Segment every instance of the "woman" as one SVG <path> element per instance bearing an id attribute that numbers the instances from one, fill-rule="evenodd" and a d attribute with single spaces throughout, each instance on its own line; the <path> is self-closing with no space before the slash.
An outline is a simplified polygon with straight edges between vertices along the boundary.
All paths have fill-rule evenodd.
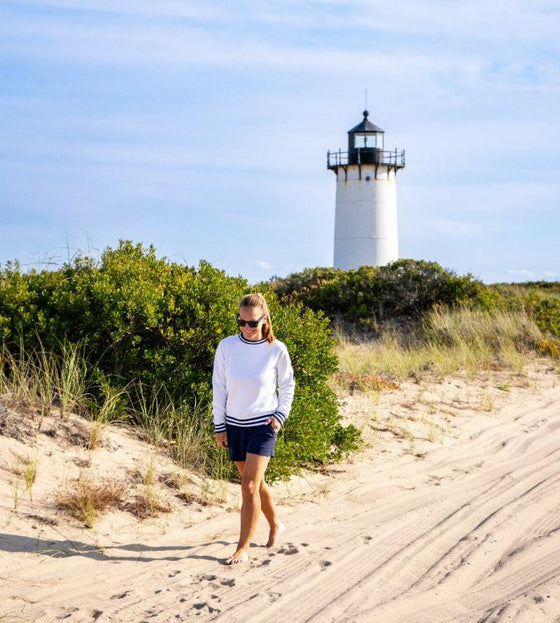
<path id="1" fill-rule="evenodd" d="M 289 415 L 295 386 L 290 358 L 285 345 L 274 337 L 269 311 L 265 298 L 260 294 L 251 294 L 243 297 L 240 304 L 237 321 L 241 333 L 222 340 L 216 349 L 213 377 L 213 415 L 216 441 L 220 447 L 227 448 L 241 475 L 242 500 L 240 537 L 235 553 L 223 563 L 229 565 L 247 562 L 249 547 L 256 528 L 261 509 L 270 527 L 267 547 L 275 546 L 283 529 L 278 517 L 271 490 L 264 481 L 264 474 L 274 450 L 277 434 Z"/>

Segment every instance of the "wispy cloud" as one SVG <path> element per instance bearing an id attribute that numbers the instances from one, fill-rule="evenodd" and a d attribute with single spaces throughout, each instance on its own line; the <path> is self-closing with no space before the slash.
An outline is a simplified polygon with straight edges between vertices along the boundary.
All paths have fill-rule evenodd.
<path id="1" fill-rule="evenodd" d="M 164 17 L 183 18 L 202 21 L 228 19 L 236 14 L 232 7 L 218 2 L 208 3 L 202 3 L 195 0 L 160 0 L 156 3 L 148 0 L 122 0 L 115 2 L 108 0 L 21 0 L 17 3 L 28 8 L 33 7 L 40 9 L 53 9 L 59 14 L 65 11 L 83 13 L 87 13 L 91 15 L 114 14 L 152 17 Z"/>
<path id="2" fill-rule="evenodd" d="M 434 231 L 449 237 L 465 239 L 473 238 L 480 234 L 481 229 L 479 225 L 473 222 L 461 221 L 450 219 L 444 219 L 440 218 L 433 221 L 433 227 Z"/>
<path id="3" fill-rule="evenodd" d="M 219 258 L 231 273 L 242 268 L 258 279 L 273 266 L 278 274 L 332 261 L 335 179 L 325 166 L 325 150 L 344 147 L 347 130 L 359 121 L 364 87 L 369 89 L 371 118 L 387 131 L 387 147 L 407 148 L 407 167 L 399 176 L 398 202 L 402 249 L 418 250 L 417 257 L 436 256 L 443 264 L 508 279 L 505 271 L 522 257 L 524 267 L 508 278 L 524 279 L 557 274 L 553 233 L 558 226 L 560 148 L 557 103 L 560 80 L 559 6 L 556 0 L 474 0 L 468 4 L 438 0 L 402 0 L 398 6 L 362 0 L 219 0 L 209 3 L 192 0 L 4 0 L 0 9 L 1 84 L 0 175 L 4 206 L 4 252 L 9 257 L 25 246 L 40 247 L 42 237 L 21 237 L 16 249 L 9 228 L 35 209 L 44 219 L 45 243 L 58 232 L 80 228 L 96 235 L 100 246 L 116 237 L 144 236 L 148 242 L 160 240 L 193 261 L 200 257 Z M 257 224 L 263 235 L 248 257 L 241 233 Z M 473 238 L 484 252 L 473 254 Z"/>
<path id="4" fill-rule="evenodd" d="M 508 269 L 505 273 L 516 279 L 525 280 L 533 280 L 536 278 L 536 274 L 534 271 L 526 269 Z"/>
<path id="5" fill-rule="evenodd" d="M 16 55 L 28 58 L 81 61 L 104 63 L 155 65 L 163 63 L 175 67 L 199 66 L 241 69 L 260 68 L 292 69 L 305 67 L 306 71 L 343 71 L 352 75 L 366 70 L 391 75 L 422 71 L 452 71 L 460 73 L 467 71 L 472 63 L 463 57 L 460 65 L 447 57 L 436 58 L 404 50 L 397 56 L 391 53 L 374 52 L 358 49 L 354 51 L 341 49 L 331 45 L 308 46 L 303 44 L 273 45 L 255 35 L 240 37 L 231 33 L 215 32 L 209 29 L 187 24 L 162 25 L 158 23 L 124 24 L 96 20 L 89 22 L 60 19 L 56 17 L 11 16 L 0 23 L 0 49 L 4 55 Z"/>

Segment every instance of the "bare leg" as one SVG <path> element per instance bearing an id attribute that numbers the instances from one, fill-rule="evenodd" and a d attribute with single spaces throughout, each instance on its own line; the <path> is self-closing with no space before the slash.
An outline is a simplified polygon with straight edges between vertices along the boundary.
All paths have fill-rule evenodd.
<path id="1" fill-rule="evenodd" d="M 248 550 L 258 522 L 259 515 L 261 511 L 261 502 L 260 491 L 264 476 L 270 457 L 247 453 L 246 459 L 241 465 L 235 462 L 242 476 L 241 488 L 242 492 L 241 524 L 239 541 L 236 552 L 224 562 L 228 565 L 241 563 L 248 561 Z"/>
<path id="2" fill-rule="evenodd" d="M 279 538 L 284 529 L 284 524 L 279 520 L 271 490 L 268 486 L 263 477 L 259 491 L 261 502 L 261 509 L 266 518 L 269 525 L 269 538 L 266 547 L 275 547 L 278 543 Z M 243 475 L 245 462 L 236 462 L 236 465 L 241 475 Z"/>
<path id="3" fill-rule="evenodd" d="M 279 537 L 284 529 L 284 525 L 279 520 L 271 490 L 263 479 L 261 482 L 260 491 L 261 505 L 262 511 L 266 518 L 270 528 L 269 533 L 269 538 L 266 547 L 275 547 L 278 543 Z"/>

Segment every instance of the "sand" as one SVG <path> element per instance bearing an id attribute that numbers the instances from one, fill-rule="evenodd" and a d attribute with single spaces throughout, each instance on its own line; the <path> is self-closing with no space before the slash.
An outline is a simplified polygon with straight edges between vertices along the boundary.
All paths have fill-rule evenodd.
<path id="1" fill-rule="evenodd" d="M 475 378 L 453 377 L 440 381 L 407 382 L 397 391 L 341 397 L 344 418 L 363 426 L 367 447 L 346 462 L 274 486 L 286 532 L 278 548 L 263 548 L 267 535 L 264 519 L 259 527 L 249 563 L 233 568 L 220 564 L 233 550 L 237 539 L 239 494 L 237 485 L 214 483 L 194 474 L 182 474 L 181 491 L 189 491 L 213 502 L 210 506 L 178 500 L 176 490 L 158 482 L 178 472 L 171 462 L 122 428 L 104 429 L 102 447 L 87 451 L 67 433 L 21 437 L 0 436 L 0 621 L 186 621 L 190 620 L 279 621 L 470 622 L 560 622 L 560 387 L 558 372 L 539 365 L 523 375 L 484 373 Z M 145 486 L 137 478 L 149 468 L 155 473 L 153 489 L 172 511 L 142 520 L 121 509 L 99 517 L 89 530 L 54 507 L 55 492 L 71 484 L 79 472 L 129 479 L 129 495 Z M 29 455 L 38 459 L 37 479 L 32 488 L 33 501 L 25 489 L 20 467 Z M 71 420 L 69 428 L 82 426 L 86 436 L 87 426 Z M 55 427 L 55 420 L 46 419 L 42 428 Z"/>

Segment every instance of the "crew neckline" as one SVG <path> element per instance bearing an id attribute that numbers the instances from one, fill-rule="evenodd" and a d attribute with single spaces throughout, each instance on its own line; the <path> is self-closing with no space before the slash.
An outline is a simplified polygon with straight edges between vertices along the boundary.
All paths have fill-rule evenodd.
<path id="1" fill-rule="evenodd" d="M 248 340 L 243 337 L 241 333 L 239 333 L 238 336 L 241 341 L 246 344 L 252 345 L 256 345 L 261 344 L 267 341 L 266 338 L 262 338 L 264 339 L 258 341 L 254 341 Z"/>

